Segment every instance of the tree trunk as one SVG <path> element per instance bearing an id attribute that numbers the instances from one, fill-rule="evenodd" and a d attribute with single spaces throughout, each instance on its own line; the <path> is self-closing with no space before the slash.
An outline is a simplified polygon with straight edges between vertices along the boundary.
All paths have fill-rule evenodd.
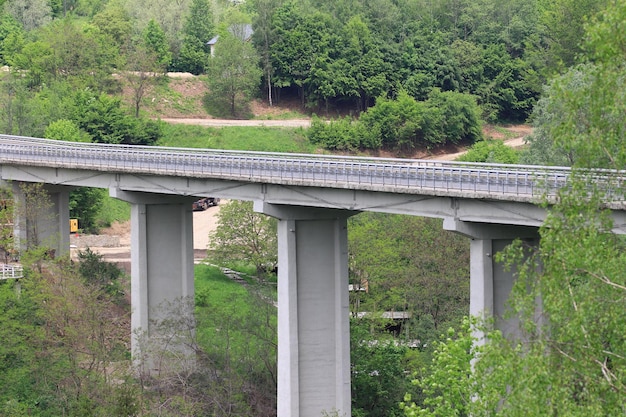
<path id="1" fill-rule="evenodd" d="M 267 82 L 268 94 L 268 98 L 269 106 L 272 107 L 273 105 L 272 94 L 271 75 L 269 70 L 268 69 L 267 76 Z"/>

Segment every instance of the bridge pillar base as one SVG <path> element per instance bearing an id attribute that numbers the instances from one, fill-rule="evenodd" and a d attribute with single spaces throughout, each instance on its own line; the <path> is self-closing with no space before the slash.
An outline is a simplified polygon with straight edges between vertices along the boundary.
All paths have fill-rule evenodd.
<path id="1" fill-rule="evenodd" d="M 194 366 L 194 354 L 190 342 L 194 339 L 195 325 L 193 312 L 194 300 L 193 224 L 192 198 L 110 190 L 111 196 L 131 203 L 131 345 L 134 364 L 142 373 L 166 372 L 170 369 L 180 371 Z"/>
<path id="2" fill-rule="evenodd" d="M 495 261 L 495 255 L 502 250 L 516 239 L 523 239 L 528 246 L 533 247 L 537 246 L 539 241 L 538 228 L 529 226 L 521 226 L 464 222 L 451 219 L 444 219 L 444 229 L 456 232 L 471 238 L 470 249 L 470 315 L 484 319 L 493 318 L 495 328 L 501 331 L 505 337 L 520 339 L 524 338 L 518 317 L 505 318 L 509 296 L 514 284 L 516 273 L 515 269 L 505 270 L 503 265 Z M 479 344 L 484 342 L 482 334 L 476 333 Z"/>
<path id="3" fill-rule="evenodd" d="M 347 237 L 347 218 L 354 213 L 348 211 L 264 204 L 257 202 L 254 209 L 278 219 L 278 417 L 316 417 L 336 410 L 340 416 L 351 415 L 349 318 Z"/>

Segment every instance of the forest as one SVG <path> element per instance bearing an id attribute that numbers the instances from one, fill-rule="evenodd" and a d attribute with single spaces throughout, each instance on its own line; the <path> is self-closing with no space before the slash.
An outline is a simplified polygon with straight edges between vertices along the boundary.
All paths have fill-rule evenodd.
<path id="1" fill-rule="evenodd" d="M 175 131 L 148 111 L 150 92 L 169 88 L 165 72 L 188 72 L 205 81 L 208 92 L 202 100 L 207 117 L 247 118 L 252 99 L 271 106 L 296 99 L 299 109 L 312 117 L 311 129 L 286 132 L 317 151 L 406 155 L 451 144 L 469 147 L 465 161 L 571 166 L 571 184 L 548 209 L 539 247 L 529 249 L 521 240 L 497 255 L 498 261 L 518 272 L 509 308 L 521 318 L 525 340 L 507 340 L 488 323 L 467 316 L 469 243 L 459 236 L 442 231 L 440 221 L 378 214 L 359 214 L 349 224 L 350 277 L 354 285 L 366 282 L 370 292 L 351 295 L 351 311 L 405 311 L 412 317 L 398 333 L 381 315 L 351 322 L 353 416 L 467 416 L 624 415 L 626 391 L 625 241 L 613 232 L 605 195 L 588 187 L 590 168 L 614 177 L 618 197 L 624 185 L 619 175 L 626 163 L 626 79 L 626 0 L 301 0 L 0 0 L 0 133 L 102 143 L 186 146 Z M 65 258 L 51 260 L 45 247 L 36 242 L 20 256 L 27 278 L 0 282 L 0 416 L 273 416 L 276 412 L 276 350 L 273 276 L 263 269 L 275 256 L 272 221 L 254 214 L 246 203 L 231 202 L 224 209 L 207 255 L 211 262 L 246 272 L 246 287 L 230 282 L 217 268 L 203 264 L 196 269 L 196 296 L 189 307 L 199 328 L 188 341 L 199 357 L 196 369 L 164 374 L 130 372 L 128 281 L 123 272 L 91 251 L 82 252 L 77 263 Z M 85 231 L 98 231 L 100 211 L 115 212 L 100 191 L 79 189 L 72 193 L 71 210 Z M 519 152 L 483 136 L 482 124 L 533 123 L 533 133 Z M 0 205 L 0 249 L 9 249 L 14 243 L 6 225 L 25 208 Z M 49 204 L 36 186 L 23 188 L 33 207 Z M 233 225 L 248 226 L 246 238 L 237 242 Z M 0 202 L 11 201 L 11 190 L 1 189 Z M 269 149 L 269 140 L 256 140 L 257 151 Z M 162 360 L 176 363 L 176 355 L 160 352 Z M 486 343 L 476 343 L 476 329 L 484 333 Z M 539 302 L 543 319 L 536 320 Z M 186 326 L 165 321 L 162 326 Z"/>

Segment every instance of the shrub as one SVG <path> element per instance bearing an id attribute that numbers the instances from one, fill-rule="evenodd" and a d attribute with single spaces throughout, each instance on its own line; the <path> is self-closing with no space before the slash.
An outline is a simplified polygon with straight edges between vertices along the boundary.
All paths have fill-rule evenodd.
<path id="1" fill-rule="evenodd" d="M 474 96 L 453 91 L 442 92 L 435 88 L 431 93 L 427 102 L 427 106 L 431 109 L 437 109 L 439 116 L 436 122 L 439 127 L 439 133 L 443 142 L 456 144 L 463 141 L 474 142 L 480 139 L 482 135 L 480 113 L 480 109 Z"/>
<path id="2" fill-rule="evenodd" d="M 352 151 L 364 147 L 356 132 L 355 128 L 350 117 L 341 118 L 336 120 L 332 120 L 328 123 L 317 117 L 313 117 L 311 127 L 308 131 L 309 140 L 314 144 L 320 144 L 325 148 L 331 150 L 348 150 Z"/>
<path id="3" fill-rule="evenodd" d="M 517 164 L 519 161 L 519 153 L 514 149 L 504 144 L 504 142 L 500 140 L 491 140 L 487 141 L 481 141 L 474 144 L 467 153 L 458 158 L 459 161 L 468 162 L 483 162 L 490 163 Z"/>

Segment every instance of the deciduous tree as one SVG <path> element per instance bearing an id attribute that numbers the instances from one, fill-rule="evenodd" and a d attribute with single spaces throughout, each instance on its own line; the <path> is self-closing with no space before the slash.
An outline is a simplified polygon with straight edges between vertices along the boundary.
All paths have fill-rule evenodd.
<path id="1" fill-rule="evenodd" d="M 265 215 L 253 212 L 252 202 L 233 200 L 221 206 L 216 230 L 209 234 L 209 256 L 213 257 L 222 262 L 242 261 L 254 265 L 258 273 L 263 274 L 273 269 L 277 264 L 277 228 L 276 220 Z"/>
<path id="2" fill-rule="evenodd" d="M 259 85 L 261 74 L 258 64 L 259 60 L 253 47 L 249 42 L 244 41 L 228 33 L 221 35 L 215 50 L 215 56 L 210 60 L 209 75 L 207 82 L 210 100 L 216 103 L 223 103 L 228 110 L 229 115 L 233 117 L 241 113 L 241 108 L 247 104 Z"/>

